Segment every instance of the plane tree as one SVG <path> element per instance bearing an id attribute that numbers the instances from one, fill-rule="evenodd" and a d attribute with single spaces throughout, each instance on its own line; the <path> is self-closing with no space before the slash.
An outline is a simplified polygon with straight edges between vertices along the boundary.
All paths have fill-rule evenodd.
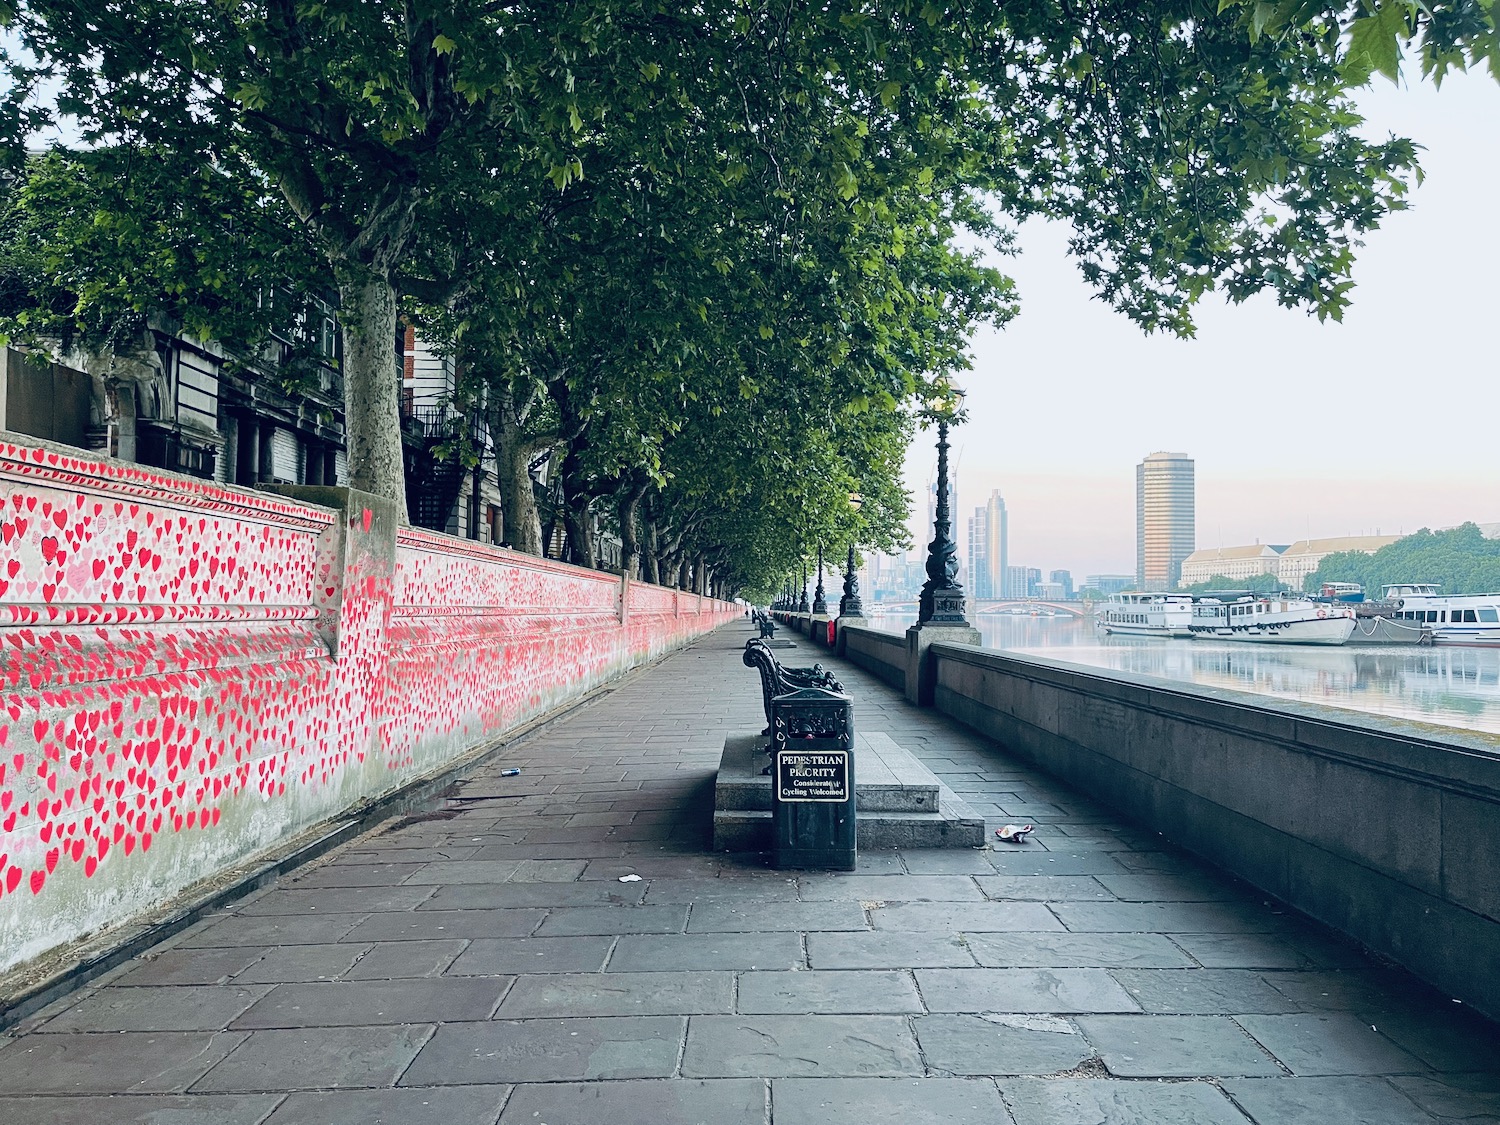
<path id="1" fill-rule="evenodd" d="M 511 400 L 523 428 L 551 419 L 561 390 L 591 411 L 647 372 L 690 402 L 706 372 L 730 367 L 747 328 L 795 343 L 829 370 L 851 371 L 827 345 L 894 322 L 893 338 L 922 334 L 897 297 L 860 299 L 873 317 L 849 323 L 846 300 L 800 301 L 796 327 L 744 318 L 718 324 L 677 346 L 639 345 L 685 329 L 677 314 L 602 329 L 637 338 L 623 353 L 669 355 L 671 362 L 574 364 L 575 356 L 600 353 L 599 326 L 569 304 L 580 275 L 563 239 L 627 198 L 614 188 L 589 196 L 583 186 L 634 177 L 640 199 L 669 210 L 683 262 L 704 243 L 702 216 L 749 184 L 759 202 L 739 201 L 785 286 L 797 262 L 836 263 L 869 238 L 873 295 L 909 246 L 909 227 L 895 218 L 904 199 L 982 192 L 1008 217 L 1051 216 L 1073 224 L 1071 251 L 1100 296 L 1149 329 L 1191 334 L 1193 304 L 1214 289 L 1238 301 L 1263 290 L 1325 318 L 1342 315 L 1359 238 L 1399 207 L 1418 166 L 1411 142 L 1364 140 L 1348 93 L 1375 73 L 1395 75 L 1404 53 L 1436 79 L 1452 68 L 1496 63 L 1494 6 L 1489 0 L 1023 1 L 856 0 L 809 6 L 786 0 L 408 0 L 404 4 L 329 0 L 0 0 L 0 18 L 13 40 L 0 124 L 16 161 L 37 130 L 63 120 L 82 147 L 123 146 L 170 152 L 173 168 L 224 169 L 282 200 L 292 216 L 288 242 L 315 253 L 340 293 L 352 484 L 400 501 L 404 484 L 391 342 L 403 301 L 496 329 L 473 333 L 475 363 L 499 374 L 482 389 L 486 403 Z M 913 361 L 883 389 L 864 377 L 823 383 L 853 405 L 898 410 L 920 397 L 926 365 Z M 503 353 L 507 318 L 550 316 L 522 363 Z M 483 256 L 467 252 L 465 229 L 497 233 Z M 743 284 L 754 257 L 729 255 L 730 275 Z M 475 278 L 481 278 L 491 313 L 476 315 Z M 574 236 L 577 255 L 600 250 L 590 237 Z M 770 387 L 764 363 L 746 377 Z M 786 408 L 768 390 L 762 408 Z"/>
<path id="2" fill-rule="evenodd" d="M 95 357 L 105 369 L 150 363 L 150 329 L 218 340 L 251 352 L 272 333 L 294 341 L 309 311 L 309 299 L 330 292 L 331 279 L 292 234 L 292 219 L 282 200 L 232 168 L 183 164 L 172 150 L 124 145 L 74 152 L 38 152 L 0 185 L 0 330 L 10 341 Z M 296 363 L 282 373 L 293 381 L 301 368 Z"/>

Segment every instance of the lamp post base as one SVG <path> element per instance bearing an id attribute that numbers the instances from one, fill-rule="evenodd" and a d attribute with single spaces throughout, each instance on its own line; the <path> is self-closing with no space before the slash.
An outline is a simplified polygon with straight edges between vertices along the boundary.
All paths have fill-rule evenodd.
<path id="1" fill-rule="evenodd" d="M 919 625 L 926 626 L 972 628 L 965 615 L 966 605 L 965 593 L 961 585 L 948 588 L 932 589 L 924 588 L 919 597 Z"/>

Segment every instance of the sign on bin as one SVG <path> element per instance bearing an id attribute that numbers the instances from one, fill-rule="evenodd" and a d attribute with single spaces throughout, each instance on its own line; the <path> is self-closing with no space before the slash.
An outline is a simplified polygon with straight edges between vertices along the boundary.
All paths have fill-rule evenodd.
<path id="1" fill-rule="evenodd" d="M 777 754 L 776 759 L 779 800 L 787 802 L 843 802 L 849 800 L 849 752 L 845 750 L 819 752 L 784 750 Z"/>

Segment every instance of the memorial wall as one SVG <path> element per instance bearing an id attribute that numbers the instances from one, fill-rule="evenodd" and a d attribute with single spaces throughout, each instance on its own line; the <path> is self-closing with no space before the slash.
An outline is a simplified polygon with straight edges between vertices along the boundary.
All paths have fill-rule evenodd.
<path id="1" fill-rule="evenodd" d="M 0 441 L 0 895 L 0 973 L 101 929 L 142 917 L 191 888 L 310 829 L 431 774 L 521 725 L 740 615 L 734 605 L 398 525 L 392 505 L 342 488 L 285 489 L 291 496 L 222 486 L 55 447 Z"/>

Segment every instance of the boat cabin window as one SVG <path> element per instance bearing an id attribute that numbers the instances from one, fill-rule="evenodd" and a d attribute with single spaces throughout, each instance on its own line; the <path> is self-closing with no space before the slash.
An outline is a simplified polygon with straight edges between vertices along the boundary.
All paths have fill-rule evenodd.
<path id="1" fill-rule="evenodd" d="M 1477 623 L 1477 619 L 1476 612 L 1472 609 L 1468 609 L 1464 611 L 1464 616 L 1463 618 L 1465 623 Z"/>
<path id="2" fill-rule="evenodd" d="M 1430 623 L 1437 623 L 1439 616 L 1438 611 L 1428 610 L 1430 611 L 1426 611 L 1426 620 Z"/>
<path id="3" fill-rule="evenodd" d="M 1478 618 L 1479 622 L 1500 623 L 1500 612 L 1492 608 L 1482 608 L 1477 611 Z"/>

